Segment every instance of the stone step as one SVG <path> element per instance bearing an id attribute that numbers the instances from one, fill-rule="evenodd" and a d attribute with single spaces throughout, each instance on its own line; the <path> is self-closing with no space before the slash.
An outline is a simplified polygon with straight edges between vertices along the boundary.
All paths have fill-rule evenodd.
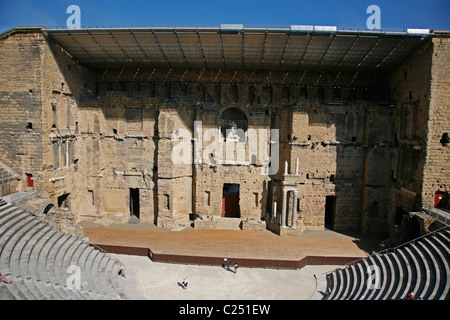
<path id="1" fill-rule="evenodd" d="M 232 218 L 221 217 L 217 218 L 217 229 L 228 230 L 240 230 L 241 220 L 240 218 Z"/>

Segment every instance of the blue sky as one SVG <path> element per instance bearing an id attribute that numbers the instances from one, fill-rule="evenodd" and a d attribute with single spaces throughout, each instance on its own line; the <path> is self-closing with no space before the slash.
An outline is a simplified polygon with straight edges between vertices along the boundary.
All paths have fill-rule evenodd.
<path id="1" fill-rule="evenodd" d="M 79 0 L 0 0 L 0 33 L 16 26 L 25 26 L 42 25 L 47 27 L 56 26 L 65 26 L 68 15 L 65 10 L 69 5 L 76 4 L 81 8 L 81 26 L 106 25 L 158 25 L 162 24 L 193 25 L 231 23 L 241 23 L 245 25 L 289 25 L 293 24 L 337 26 L 342 27 L 365 27 L 369 15 L 365 12 L 368 6 L 374 4 L 379 6 L 381 10 L 381 28 L 407 28 L 450 29 L 450 0 L 312 0 L 308 1 L 298 0 L 224 0 L 220 1 L 212 0 L 171 0 L 167 1 L 157 0 L 93 0 L 89 1 Z"/>

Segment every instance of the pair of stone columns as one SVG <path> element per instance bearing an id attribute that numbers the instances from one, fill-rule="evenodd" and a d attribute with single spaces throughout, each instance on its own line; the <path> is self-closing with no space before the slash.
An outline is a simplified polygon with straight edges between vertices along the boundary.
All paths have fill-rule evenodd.
<path id="1" fill-rule="evenodd" d="M 294 196 L 292 210 L 292 223 L 291 227 L 296 229 L 296 225 L 297 205 L 298 191 L 296 190 L 283 190 L 282 208 L 281 217 L 281 227 L 286 227 L 287 209 L 287 202 L 288 192 L 294 192 Z"/>

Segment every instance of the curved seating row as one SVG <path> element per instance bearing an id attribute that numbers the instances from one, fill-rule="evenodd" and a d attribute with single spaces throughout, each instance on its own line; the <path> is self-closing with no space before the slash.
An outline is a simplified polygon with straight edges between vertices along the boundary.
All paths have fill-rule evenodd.
<path id="1" fill-rule="evenodd" d="M 450 300 L 450 232 L 448 228 L 435 233 L 431 233 L 415 241 L 389 251 L 377 253 L 352 264 L 329 273 L 325 277 L 327 294 L 321 299 L 328 300 L 394 300 L 405 299 L 410 292 L 416 299 L 431 300 Z"/>
<path id="2" fill-rule="evenodd" d="M 12 284 L 0 283 L 0 299 L 29 299 L 33 300 L 52 299 L 125 299 L 118 274 L 121 266 L 120 262 L 112 258 L 106 253 L 91 246 L 88 241 L 58 231 L 36 217 L 0 199 L 0 272 L 5 275 L 7 280 L 12 281 Z"/>

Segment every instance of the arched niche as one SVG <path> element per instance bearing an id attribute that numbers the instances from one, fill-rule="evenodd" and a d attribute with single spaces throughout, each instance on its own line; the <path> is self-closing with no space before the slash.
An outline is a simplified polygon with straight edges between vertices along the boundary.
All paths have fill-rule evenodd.
<path id="1" fill-rule="evenodd" d="M 234 131 L 239 137 L 239 141 L 241 142 L 245 141 L 245 134 L 248 129 L 248 118 L 245 112 L 239 108 L 235 107 L 229 107 L 224 110 L 220 115 L 219 123 L 222 135 L 226 141 L 227 136 L 233 135 Z"/>

